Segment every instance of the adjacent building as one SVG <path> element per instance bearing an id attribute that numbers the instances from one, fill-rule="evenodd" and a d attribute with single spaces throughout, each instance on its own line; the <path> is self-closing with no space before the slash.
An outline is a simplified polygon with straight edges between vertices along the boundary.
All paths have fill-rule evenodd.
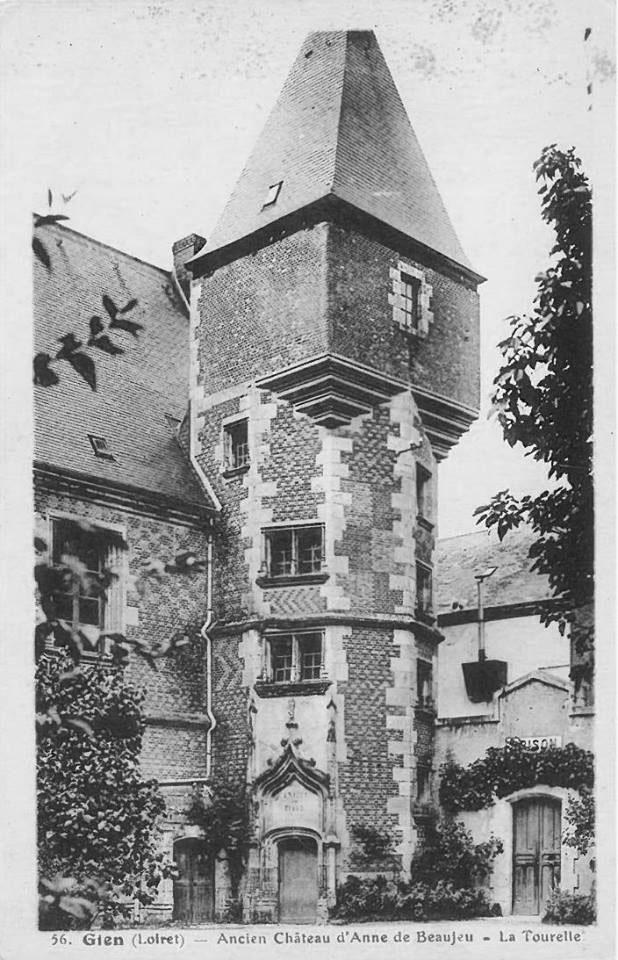
<path id="1" fill-rule="evenodd" d="M 501 748 L 512 739 L 521 740 L 538 752 L 572 743 L 585 750 L 593 750 L 593 707 L 590 689 L 573 687 L 570 642 L 553 623 L 544 627 L 539 615 L 552 603 L 547 578 L 531 569 L 533 561 L 527 555 L 534 536 L 526 530 L 510 532 L 502 542 L 486 531 L 441 540 L 438 549 L 438 626 L 444 638 L 439 647 L 437 681 L 436 766 L 451 758 L 464 767 L 483 756 L 489 747 Z M 540 915 L 554 887 L 588 893 L 592 882 L 590 857 L 578 857 L 575 850 L 563 842 L 565 823 L 564 815 L 572 790 L 540 783 L 512 792 L 484 810 L 460 814 L 478 842 L 493 833 L 504 841 L 504 852 L 496 859 L 492 879 L 492 896 L 505 914 Z M 479 622 L 479 578 L 482 618 Z"/>

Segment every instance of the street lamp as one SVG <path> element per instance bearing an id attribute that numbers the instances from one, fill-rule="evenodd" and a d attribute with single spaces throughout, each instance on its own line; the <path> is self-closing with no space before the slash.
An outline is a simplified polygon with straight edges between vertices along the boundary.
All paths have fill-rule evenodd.
<path id="1" fill-rule="evenodd" d="M 485 629 L 483 598 L 483 590 L 484 582 L 496 572 L 497 566 L 491 566 L 475 576 L 477 583 L 478 609 L 478 660 L 481 662 L 486 660 L 485 641 Z"/>

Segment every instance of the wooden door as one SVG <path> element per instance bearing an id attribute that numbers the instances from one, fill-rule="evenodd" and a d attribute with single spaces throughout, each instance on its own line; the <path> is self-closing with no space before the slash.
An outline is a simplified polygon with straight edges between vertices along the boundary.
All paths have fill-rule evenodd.
<path id="1" fill-rule="evenodd" d="M 212 865 L 208 861 L 204 842 L 198 839 L 188 838 L 177 841 L 174 847 L 174 857 L 180 875 L 174 882 L 174 919 L 189 924 L 212 921 L 214 913 L 214 889 Z"/>
<path id="2" fill-rule="evenodd" d="M 514 858 L 513 867 L 513 914 L 536 915 L 542 911 L 554 888 L 559 884 L 561 851 L 561 801 L 545 798 L 529 798 L 513 805 L 514 838 L 513 843 Z"/>
<path id="3" fill-rule="evenodd" d="M 315 922 L 317 915 L 318 885 L 317 856 L 317 847 L 315 842 L 307 838 L 296 838 L 279 842 L 279 918 L 281 922 Z"/>

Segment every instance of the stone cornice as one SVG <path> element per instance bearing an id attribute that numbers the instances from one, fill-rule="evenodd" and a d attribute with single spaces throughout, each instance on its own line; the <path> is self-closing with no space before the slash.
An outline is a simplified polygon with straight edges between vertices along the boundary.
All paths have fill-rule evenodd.
<path id="1" fill-rule="evenodd" d="M 408 389 L 407 383 L 384 374 L 373 368 L 348 359 L 336 354 L 323 354 L 306 360 L 258 379 L 255 384 L 260 388 L 268 390 L 291 403 L 298 412 L 304 413 L 324 427 L 335 427 L 348 423 L 355 417 L 369 412 L 375 406 L 388 401 L 395 395 Z"/>
<path id="2" fill-rule="evenodd" d="M 436 645 L 442 641 L 443 636 L 436 628 L 420 622 L 411 617 L 386 615 L 356 615 L 347 613 L 323 612 L 322 613 L 293 617 L 251 617 L 240 621 L 216 622 L 208 632 L 214 637 L 234 636 L 249 630 L 298 630 L 306 628 L 317 628 L 338 625 L 362 628 L 379 628 L 408 630 L 417 636 Z"/>
<path id="3" fill-rule="evenodd" d="M 103 482 L 99 479 L 37 461 L 34 465 L 34 476 L 35 484 L 42 489 L 114 507 L 143 516 L 191 525 L 209 526 L 212 522 L 213 510 L 206 505 L 194 504 L 162 494 L 110 481 Z"/>
<path id="4" fill-rule="evenodd" d="M 478 417 L 478 410 L 427 390 L 413 383 L 411 389 L 421 417 L 424 429 L 430 441 L 434 455 L 438 461 L 443 459 Z"/>
<path id="5" fill-rule="evenodd" d="M 184 265 L 193 273 L 194 279 L 213 273 L 218 268 L 255 252 L 302 229 L 308 229 L 321 222 L 332 222 L 347 229 L 351 228 L 396 250 L 401 254 L 446 274 L 474 289 L 481 283 L 485 282 L 485 277 L 441 254 L 334 194 L 330 194 L 290 213 L 224 246 L 209 250 L 207 246 Z"/>

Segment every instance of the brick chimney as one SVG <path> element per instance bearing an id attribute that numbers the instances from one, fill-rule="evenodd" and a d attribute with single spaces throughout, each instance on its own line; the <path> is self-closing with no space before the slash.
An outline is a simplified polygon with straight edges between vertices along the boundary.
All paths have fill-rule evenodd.
<path id="1" fill-rule="evenodd" d="M 173 261 L 173 272 L 187 300 L 190 301 L 190 289 L 191 275 L 190 271 L 186 269 L 185 264 L 196 254 L 203 248 L 206 242 L 205 237 L 192 233 L 173 243 L 172 247 Z"/>

